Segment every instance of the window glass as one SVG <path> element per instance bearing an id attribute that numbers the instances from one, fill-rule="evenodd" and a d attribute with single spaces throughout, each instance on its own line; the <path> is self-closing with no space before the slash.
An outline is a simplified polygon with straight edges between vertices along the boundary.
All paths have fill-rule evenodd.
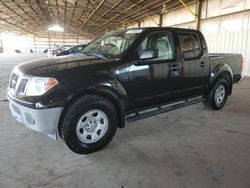
<path id="1" fill-rule="evenodd" d="M 194 53 L 195 57 L 199 57 L 201 53 L 201 47 L 199 41 L 198 36 L 193 34 L 192 37 L 194 45 Z"/>
<path id="2" fill-rule="evenodd" d="M 200 56 L 202 52 L 199 40 L 197 35 L 193 34 L 190 34 L 186 33 L 184 34 L 179 34 L 180 47 L 181 47 L 182 54 L 185 60 L 186 59 L 191 59 L 196 58 Z"/>
<path id="3" fill-rule="evenodd" d="M 203 50 L 205 50 L 207 47 L 206 43 L 204 38 L 202 38 L 201 42 Z"/>
<path id="4" fill-rule="evenodd" d="M 171 34 L 169 33 L 156 33 L 158 34 L 153 34 L 146 37 L 145 38 L 140 44 L 138 47 L 138 57 L 144 50 L 157 49 L 158 51 L 158 58 L 153 59 L 156 60 L 170 60 L 174 59 L 174 52 L 173 39 Z"/>
<path id="5" fill-rule="evenodd" d="M 140 50 L 144 50 L 147 49 L 148 39 L 148 37 L 146 37 L 140 45 Z"/>
<path id="6" fill-rule="evenodd" d="M 83 53 L 87 55 L 91 55 L 95 54 L 100 56 L 111 57 L 120 57 L 120 56 L 135 40 L 144 30 L 142 29 L 128 29 L 124 30 L 120 30 L 107 33 L 100 37 L 95 40 L 82 50 L 81 53 Z"/>

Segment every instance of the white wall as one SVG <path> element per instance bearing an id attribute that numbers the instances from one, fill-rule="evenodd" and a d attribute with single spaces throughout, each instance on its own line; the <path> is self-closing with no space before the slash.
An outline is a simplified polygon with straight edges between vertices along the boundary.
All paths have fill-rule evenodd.
<path id="1" fill-rule="evenodd" d="M 140 25 L 140 27 L 158 27 L 159 25 L 160 20 L 160 16 L 154 16 L 150 18 L 141 22 Z"/>
<path id="2" fill-rule="evenodd" d="M 129 28 L 137 28 L 138 27 L 138 23 L 133 23 L 135 24 L 132 24 L 126 27 Z"/>
<path id="3" fill-rule="evenodd" d="M 163 15 L 163 26 L 173 26 L 178 25 L 184 23 L 191 22 L 195 21 L 195 20 L 194 16 L 190 13 L 184 8 L 179 8 L 181 9 L 176 9 L 178 10 L 168 12 Z M 196 8 L 195 4 L 191 5 L 189 5 L 189 7 L 194 13 L 196 9 Z"/>
<path id="4" fill-rule="evenodd" d="M 205 36 L 208 46 L 209 52 L 233 53 L 238 53 L 243 55 L 244 59 L 244 65 L 243 74 L 246 75 L 250 75 L 250 47 L 249 38 L 250 30 L 245 30 L 243 31 L 225 32 L 217 33 L 213 33 L 205 34 Z"/>

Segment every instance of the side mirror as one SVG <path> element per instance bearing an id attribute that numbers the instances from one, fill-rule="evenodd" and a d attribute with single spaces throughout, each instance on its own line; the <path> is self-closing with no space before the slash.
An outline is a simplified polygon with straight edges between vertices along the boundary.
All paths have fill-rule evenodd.
<path id="1" fill-rule="evenodd" d="M 147 50 L 143 50 L 140 55 L 139 58 L 139 60 L 146 60 L 158 58 L 158 49 L 145 49 Z"/>

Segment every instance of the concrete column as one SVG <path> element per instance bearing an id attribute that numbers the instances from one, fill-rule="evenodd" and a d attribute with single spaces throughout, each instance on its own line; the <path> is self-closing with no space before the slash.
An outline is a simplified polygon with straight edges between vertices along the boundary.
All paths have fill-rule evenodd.
<path id="1" fill-rule="evenodd" d="M 142 22 L 138 21 L 138 27 L 141 27 L 141 23 Z"/>
<path id="2" fill-rule="evenodd" d="M 163 15 L 162 12 L 159 16 L 159 27 L 163 27 Z"/>
<path id="3" fill-rule="evenodd" d="M 50 33 L 48 31 L 48 37 L 49 49 L 51 49 L 50 38 Z"/>
<path id="4" fill-rule="evenodd" d="M 35 34 L 33 38 L 34 46 L 34 51 L 36 54 L 36 43 Z"/>

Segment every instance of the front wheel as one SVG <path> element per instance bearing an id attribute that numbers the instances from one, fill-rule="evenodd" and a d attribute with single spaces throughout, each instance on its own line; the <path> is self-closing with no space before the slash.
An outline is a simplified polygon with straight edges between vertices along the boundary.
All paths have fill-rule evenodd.
<path id="1" fill-rule="evenodd" d="M 72 103 L 67 110 L 63 118 L 62 124 L 59 129 L 61 137 L 62 137 L 69 149 L 76 153 L 82 154 L 86 154 L 94 152 L 99 150 L 106 146 L 110 142 L 116 131 L 117 125 L 117 113 L 115 108 L 113 104 L 108 100 L 100 96 L 94 95 L 86 95 L 79 98 Z"/>
<path id="2" fill-rule="evenodd" d="M 203 100 L 204 105 L 214 110 L 220 110 L 225 104 L 227 100 L 228 94 L 228 90 L 229 86 L 227 80 L 223 78 L 221 78 L 217 80 L 217 81 L 213 86 L 210 91 L 208 95 L 203 97 L 205 98 Z"/>

